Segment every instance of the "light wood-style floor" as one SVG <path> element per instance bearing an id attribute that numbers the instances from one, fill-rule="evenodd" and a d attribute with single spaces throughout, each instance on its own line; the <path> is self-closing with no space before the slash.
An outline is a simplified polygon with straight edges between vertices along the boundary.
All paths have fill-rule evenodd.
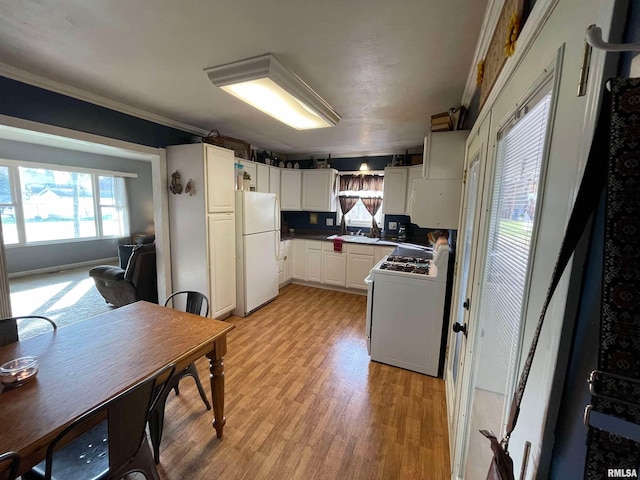
<path id="1" fill-rule="evenodd" d="M 169 395 L 159 469 L 162 479 L 305 479 L 450 479 L 448 441 L 444 384 L 442 380 L 373 362 L 368 358 L 364 335 L 366 297 L 291 284 L 282 289 L 278 299 L 246 318 L 232 317 L 228 320 L 238 327 L 228 336 L 228 353 L 225 359 L 226 384 L 225 409 L 227 422 L 222 440 L 217 439 L 211 425 L 212 412 L 206 411 L 189 377 L 182 382 L 180 396 Z M 209 397 L 207 360 L 203 359 L 196 364 Z"/>

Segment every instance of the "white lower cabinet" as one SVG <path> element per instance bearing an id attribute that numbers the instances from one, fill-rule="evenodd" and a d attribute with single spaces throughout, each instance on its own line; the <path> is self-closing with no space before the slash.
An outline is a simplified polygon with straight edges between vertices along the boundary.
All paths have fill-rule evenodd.
<path id="1" fill-rule="evenodd" d="M 293 264 L 292 251 L 292 240 L 287 240 L 283 242 L 284 244 L 284 270 L 285 282 L 289 282 L 292 278 L 292 268 Z"/>
<path id="2" fill-rule="evenodd" d="M 394 246 L 374 246 L 373 259 L 373 264 L 375 265 L 386 256 L 391 254 L 396 247 Z"/>
<path id="3" fill-rule="evenodd" d="M 373 261 L 373 255 L 353 254 L 350 253 L 348 258 L 347 275 L 347 288 L 365 289 L 368 287 L 363 280 L 368 276 L 370 271 L 374 264 Z"/>
<path id="4" fill-rule="evenodd" d="M 279 285 L 281 286 L 287 283 L 291 280 L 292 276 L 292 266 L 293 260 L 291 257 L 291 248 L 292 240 L 284 240 L 280 242 L 280 250 L 277 263 L 278 267 L 279 279 Z"/>
<path id="5" fill-rule="evenodd" d="M 292 272 L 292 278 L 302 280 L 306 280 L 306 247 L 305 240 L 297 239 L 292 240 L 292 255 L 293 259 Z"/>
<path id="6" fill-rule="evenodd" d="M 367 290 L 364 280 L 369 274 L 374 265 L 396 248 L 395 246 L 376 246 L 351 243 L 343 244 L 343 250 L 339 252 L 334 251 L 333 243 L 326 241 L 295 239 L 293 241 L 289 240 L 289 246 L 285 248 L 284 260 L 280 283 L 287 282 L 292 279 L 350 289 Z M 292 258 L 288 263 L 287 258 Z"/>
<path id="7" fill-rule="evenodd" d="M 320 283 L 322 279 L 321 262 L 322 264 L 322 241 L 308 240 L 306 243 L 306 276 L 305 280 L 312 282 L 316 282 Z"/>
<path id="8" fill-rule="evenodd" d="M 332 285 L 344 287 L 346 286 L 346 277 L 347 253 L 344 251 L 338 252 L 334 251 L 332 243 L 323 242 L 322 261 L 322 283 Z"/>
<path id="9" fill-rule="evenodd" d="M 235 279 L 236 271 L 235 246 L 233 242 L 235 238 L 235 215 L 231 213 L 217 213 L 208 215 L 208 234 L 210 262 L 213 267 L 209 269 L 211 292 L 210 300 L 213 318 L 215 318 L 230 311 L 236 307 L 236 283 Z"/>

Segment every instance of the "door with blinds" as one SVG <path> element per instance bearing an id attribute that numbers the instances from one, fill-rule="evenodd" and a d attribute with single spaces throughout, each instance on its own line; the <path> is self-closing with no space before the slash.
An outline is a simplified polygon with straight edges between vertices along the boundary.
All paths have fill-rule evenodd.
<path id="1" fill-rule="evenodd" d="M 482 197 L 484 172 L 486 164 L 488 129 L 490 121 L 490 116 L 481 125 L 473 130 L 467 140 L 466 158 L 468 159 L 465 167 L 463 195 L 458 242 L 458 253 L 456 265 L 453 305 L 451 315 L 452 323 L 448 338 L 446 370 L 445 374 L 448 418 L 450 451 L 455 452 L 459 420 L 461 418 L 460 405 L 464 403 L 461 378 L 467 349 L 467 339 L 473 336 L 473 325 L 469 318 L 473 299 L 474 255 L 477 243 L 479 218 L 478 209 Z"/>
<path id="2" fill-rule="evenodd" d="M 466 479 L 485 478 L 491 459 L 491 449 L 475 434 L 480 429 L 492 430 L 500 437 L 506 424 L 514 379 L 517 373 L 523 312 L 526 305 L 531 256 L 535 237 L 538 203 L 542 193 L 545 151 L 552 95 L 550 82 L 546 82 L 512 117 L 501 129 L 496 140 L 495 157 L 487 200 L 488 204 L 482 266 L 477 273 L 477 283 L 474 289 L 474 336 L 473 361 L 466 364 L 470 369 L 466 403 L 460 407 L 461 415 L 465 417 L 464 428 L 462 477 Z"/>

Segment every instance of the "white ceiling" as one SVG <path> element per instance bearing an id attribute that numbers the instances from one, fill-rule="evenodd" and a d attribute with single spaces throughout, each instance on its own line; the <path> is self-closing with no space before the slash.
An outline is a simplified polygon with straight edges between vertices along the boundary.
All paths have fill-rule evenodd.
<path id="1" fill-rule="evenodd" d="M 97 2 L 82 0 L 0 0 L 0 63 L 192 127 L 194 131 L 219 130 L 220 134 L 245 140 L 256 147 L 287 154 L 369 155 L 400 152 L 420 146 L 429 128 L 429 115 L 459 106 L 472 63 L 487 0 L 315 0 L 232 0 L 226 1 L 184 0 L 102 0 Z M 214 86 L 202 69 L 270 52 L 303 79 L 343 117 L 336 127 L 299 132 L 248 106 Z"/>

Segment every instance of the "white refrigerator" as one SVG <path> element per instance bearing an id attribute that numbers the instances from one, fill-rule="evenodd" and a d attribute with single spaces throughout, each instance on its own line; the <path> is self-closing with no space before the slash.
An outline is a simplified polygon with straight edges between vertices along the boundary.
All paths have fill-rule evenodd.
<path id="1" fill-rule="evenodd" d="M 236 191 L 236 295 L 237 303 L 236 308 L 232 313 L 239 316 L 247 316 L 255 310 L 277 297 L 279 290 L 277 260 L 279 254 L 280 236 L 280 215 L 279 206 L 275 194 L 246 191 Z"/>

